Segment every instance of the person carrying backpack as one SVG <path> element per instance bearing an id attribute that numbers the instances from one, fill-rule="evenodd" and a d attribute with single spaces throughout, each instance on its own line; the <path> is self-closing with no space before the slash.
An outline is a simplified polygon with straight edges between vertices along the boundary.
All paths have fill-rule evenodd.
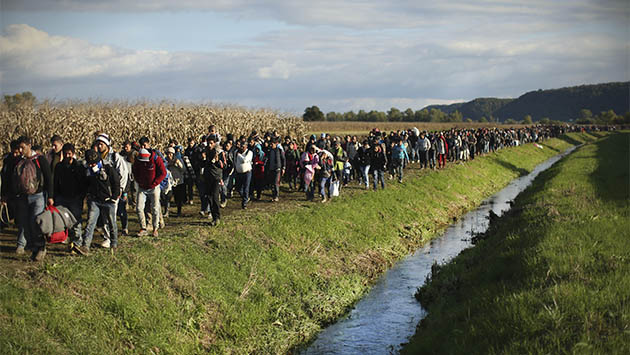
<path id="1" fill-rule="evenodd" d="M 13 185 L 16 196 L 16 219 L 19 229 L 18 233 L 23 232 L 28 245 L 32 251 L 31 259 L 35 261 L 42 261 L 46 254 L 45 241 L 35 222 L 35 217 L 43 212 L 47 205 L 54 205 L 54 200 L 52 197 L 53 186 L 52 175 L 49 164 L 46 158 L 36 153 L 32 148 L 32 144 L 31 139 L 25 136 L 21 136 L 18 140 L 19 149 L 22 156 L 17 162 L 15 166 L 11 182 Z M 20 255 L 20 250 L 15 251 Z"/>
<path id="2" fill-rule="evenodd" d="M 104 219 L 104 225 L 110 230 L 110 247 L 113 251 L 117 246 L 118 238 L 118 229 L 116 221 L 116 215 L 117 201 L 120 196 L 120 178 L 115 168 L 109 164 L 103 162 L 99 153 L 91 149 L 86 151 L 85 156 L 87 167 L 86 175 L 87 189 L 88 220 L 85 232 L 82 238 L 75 241 L 73 250 L 80 255 L 88 255 L 93 237 L 93 233 L 100 216 L 102 215 Z"/>
<path id="3" fill-rule="evenodd" d="M 118 196 L 122 196 L 124 191 L 126 191 L 129 178 L 128 180 L 129 175 L 128 166 L 125 161 L 125 158 L 112 149 L 110 136 L 104 133 L 100 133 L 97 137 L 94 143 L 95 149 L 99 154 L 103 163 L 112 166 L 116 171 L 120 179 L 120 187 L 118 192 Z M 101 222 L 103 222 L 104 240 L 101 246 L 104 248 L 110 248 L 110 231 L 102 216 Z M 118 205 L 119 199 L 115 199 L 116 209 Z"/>
<path id="4" fill-rule="evenodd" d="M 138 184 L 138 191 L 136 209 L 141 230 L 138 233 L 138 237 L 147 236 L 147 230 L 145 212 L 145 205 L 148 199 L 153 217 L 152 221 L 153 225 L 153 235 L 158 236 L 159 223 L 161 211 L 160 210 L 160 183 L 167 177 L 167 172 L 163 160 L 154 152 L 150 152 L 143 147 L 134 161 L 132 168 L 135 179 Z"/>

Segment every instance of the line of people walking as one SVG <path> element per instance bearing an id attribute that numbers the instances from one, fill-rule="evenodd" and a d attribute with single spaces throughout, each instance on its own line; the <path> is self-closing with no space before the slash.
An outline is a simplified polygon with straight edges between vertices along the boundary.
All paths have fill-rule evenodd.
<path id="1" fill-rule="evenodd" d="M 23 254 L 30 248 L 33 260 L 40 261 L 46 256 L 46 241 L 35 219 L 51 205 L 64 206 L 78 221 L 69 230 L 68 251 L 81 255 L 89 255 L 95 230 L 100 227 L 104 236 L 100 247 L 115 250 L 119 243 L 118 218 L 122 235 L 129 235 L 127 206 L 135 206 L 139 227 L 137 236 L 158 235 L 170 213 L 172 200 L 177 211 L 174 217 L 181 216 L 183 206 L 199 199 L 199 215 L 210 220 L 212 227 L 221 223 L 221 209 L 238 192 L 241 209 L 247 209 L 252 200 L 261 201 L 264 190 L 270 190 L 270 202 L 280 201 L 280 185 L 285 183 L 289 191 L 303 191 L 307 200 L 314 200 L 317 193 L 323 203 L 339 195 L 353 180 L 366 189 L 370 189 L 370 177 L 373 190 L 385 189 L 388 178 L 402 183 L 405 169 L 411 164 L 418 163 L 421 169 L 442 169 L 448 162 L 465 161 L 504 147 L 534 142 L 564 133 L 566 127 L 533 127 L 518 129 L 466 129 L 437 132 L 421 132 L 415 128 L 387 133 L 375 129 L 359 142 L 358 136 L 332 137 L 326 134 L 301 138 L 287 136 L 282 139 L 277 132 L 266 132 L 261 135 L 256 132 L 236 138 L 231 134 L 221 135 L 213 124 L 200 139 L 189 138 L 185 148 L 174 141 L 168 142 L 163 152 L 153 147 L 148 137 L 141 137 L 137 142 L 125 141 L 120 143 L 120 151 L 114 151 L 109 134 L 98 132 L 93 145 L 80 154 L 73 144 L 56 135 L 50 139 L 50 150 L 45 152 L 25 135 L 10 143 L 10 153 L 3 158 L 1 181 L 1 197 L 18 227 L 16 253 Z M 87 219 L 83 221 L 82 214 L 87 206 Z"/>

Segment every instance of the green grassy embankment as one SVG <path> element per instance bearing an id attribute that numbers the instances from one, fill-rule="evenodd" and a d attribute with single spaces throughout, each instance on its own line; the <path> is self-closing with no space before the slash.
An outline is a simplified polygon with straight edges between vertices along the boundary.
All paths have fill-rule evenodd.
<path id="1" fill-rule="evenodd" d="M 98 251 L 87 257 L 67 257 L 49 258 L 42 264 L 24 269 L 0 259 L 0 349 L 5 353 L 199 353 L 283 353 L 309 341 L 320 329 L 345 313 L 369 288 L 370 284 L 392 264 L 434 236 L 454 219 L 518 176 L 532 170 L 538 163 L 576 143 L 595 139 L 591 134 L 573 134 L 567 137 L 546 141 L 542 150 L 531 145 L 506 149 L 462 165 L 452 165 L 443 171 L 414 173 L 412 169 L 403 184 L 389 184 L 385 191 L 347 193 L 327 204 L 304 202 L 289 204 L 287 208 L 249 210 L 227 216 L 218 228 L 209 228 L 206 223 L 193 222 L 169 229 L 158 238 L 124 238 L 115 256 Z"/>
<path id="2" fill-rule="evenodd" d="M 629 190 L 630 132 L 611 135 L 594 143 L 583 146 L 537 177 L 533 184 L 519 197 L 510 213 L 493 223 L 481 242 L 462 253 L 446 265 L 433 268 L 436 272 L 428 283 L 421 287 L 417 296 L 429 312 L 403 353 L 444 353 L 517 354 L 539 353 L 554 354 L 571 353 L 630 354 L 630 201 Z"/>

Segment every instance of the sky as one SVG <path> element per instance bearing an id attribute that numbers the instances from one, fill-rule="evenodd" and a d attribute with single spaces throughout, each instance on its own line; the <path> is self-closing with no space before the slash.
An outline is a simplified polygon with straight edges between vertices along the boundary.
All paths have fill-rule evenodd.
<path id="1" fill-rule="evenodd" d="M 302 113 L 306 107 L 317 105 L 323 112 L 359 110 L 420 109 L 428 105 L 467 101 L 479 97 L 516 97 L 533 90 L 630 80 L 630 0 L 534 0 L 524 1 L 490 0 L 471 1 L 377 0 L 321 0 L 301 1 L 259 0 L 177 1 L 155 0 L 0 0 L 0 89 L 4 95 L 30 90 L 37 98 L 62 99 L 142 99 L 221 103 Z"/>

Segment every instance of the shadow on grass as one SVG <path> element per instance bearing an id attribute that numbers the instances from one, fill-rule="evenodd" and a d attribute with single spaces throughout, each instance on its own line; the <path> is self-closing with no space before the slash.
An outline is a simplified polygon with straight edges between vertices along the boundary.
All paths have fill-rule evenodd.
<path id="1" fill-rule="evenodd" d="M 630 195 L 630 167 L 629 163 L 630 159 L 630 133 L 624 132 L 611 135 L 595 143 L 597 147 L 597 167 L 590 177 L 592 183 L 596 188 L 598 196 L 604 201 L 615 204 L 620 207 L 628 206 Z"/>
<path id="2" fill-rule="evenodd" d="M 520 168 L 509 162 L 503 160 L 497 159 L 497 163 L 501 165 L 503 167 L 507 169 L 513 170 L 519 174 L 519 176 L 524 176 L 530 173 L 529 172 L 529 171 L 523 168 Z"/>
<path id="3" fill-rule="evenodd" d="M 566 134 L 558 138 L 568 143 L 576 146 L 582 144 L 582 142 L 577 140 L 574 138 Z"/>

